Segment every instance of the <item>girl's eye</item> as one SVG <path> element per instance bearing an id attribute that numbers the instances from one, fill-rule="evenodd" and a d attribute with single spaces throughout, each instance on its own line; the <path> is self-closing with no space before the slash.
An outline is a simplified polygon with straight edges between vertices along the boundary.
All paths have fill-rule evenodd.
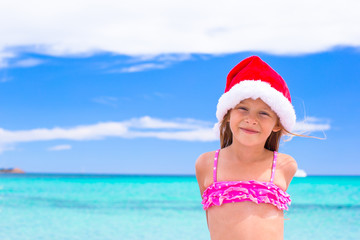
<path id="1" fill-rule="evenodd" d="M 246 111 L 248 110 L 244 107 L 240 107 L 237 109 Z"/>
<path id="2" fill-rule="evenodd" d="M 260 112 L 260 114 L 268 116 L 270 116 L 268 113 L 264 112 Z"/>

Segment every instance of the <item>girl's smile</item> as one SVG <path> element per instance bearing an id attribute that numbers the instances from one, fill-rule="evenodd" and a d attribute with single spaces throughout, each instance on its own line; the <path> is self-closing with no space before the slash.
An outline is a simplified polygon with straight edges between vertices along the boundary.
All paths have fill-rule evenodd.
<path id="1" fill-rule="evenodd" d="M 260 132 L 257 131 L 252 129 L 240 128 L 242 130 L 246 133 L 251 134 L 256 134 Z"/>

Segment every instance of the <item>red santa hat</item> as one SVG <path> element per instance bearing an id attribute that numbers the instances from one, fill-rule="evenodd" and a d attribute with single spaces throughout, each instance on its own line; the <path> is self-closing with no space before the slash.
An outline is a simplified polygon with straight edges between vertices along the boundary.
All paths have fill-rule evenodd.
<path id="1" fill-rule="evenodd" d="M 266 63 L 256 56 L 252 56 L 243 60 L 230 71 L 227 77 L 225 92 L 220 98 L 218 102 L 216 115 L 218 122 L 216 125 L 217 130 L 226 113 L 233 108 L 243 100 L 249 98 L 255 99 L 260 98 L 278 115 L 281 123 L 287 131 L 291 131 L 294 126 L 296 121 L 296 117 L 294 109 L 291 103 L 290 93 L 286 83 L 280 75 L 276 72 Z"/>

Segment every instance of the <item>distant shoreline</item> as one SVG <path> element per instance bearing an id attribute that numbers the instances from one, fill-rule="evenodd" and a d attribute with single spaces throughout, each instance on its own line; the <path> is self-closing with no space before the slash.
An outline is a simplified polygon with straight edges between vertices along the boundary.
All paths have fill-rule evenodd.
<path id="1" fill-rule="evenodd" d="M 22 169 L 18 168 L 0 168 L 0 174 L 3 173 L 10 173 L 23 174 L 25 173 Z"/>

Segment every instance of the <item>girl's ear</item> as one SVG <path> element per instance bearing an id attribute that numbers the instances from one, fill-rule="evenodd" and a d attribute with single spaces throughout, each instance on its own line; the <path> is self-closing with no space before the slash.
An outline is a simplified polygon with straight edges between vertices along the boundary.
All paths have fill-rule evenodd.
<path id="1" fill-rule="evenodd" d="M 281 124 L 280 123 L 279 118 L 278 120 L 272 131 L 275 132 L 277 132 L 281 130 L 282 128 Z"/>
<path id="2" fill-rule="evenodd" d="M 281 127 L 277 125 L 273 128 L 273 130 L 271 131 L 276 132 L 277 132 L 281 130 Z"/>
<path id="3" fill-rule="evenodd" d="M 224 118 L 226 118 L 226 122 L 229 123 L 230 123 L 230 112 L 233 110 L 231 109 L 229 110 L 228 111 Z"/>

